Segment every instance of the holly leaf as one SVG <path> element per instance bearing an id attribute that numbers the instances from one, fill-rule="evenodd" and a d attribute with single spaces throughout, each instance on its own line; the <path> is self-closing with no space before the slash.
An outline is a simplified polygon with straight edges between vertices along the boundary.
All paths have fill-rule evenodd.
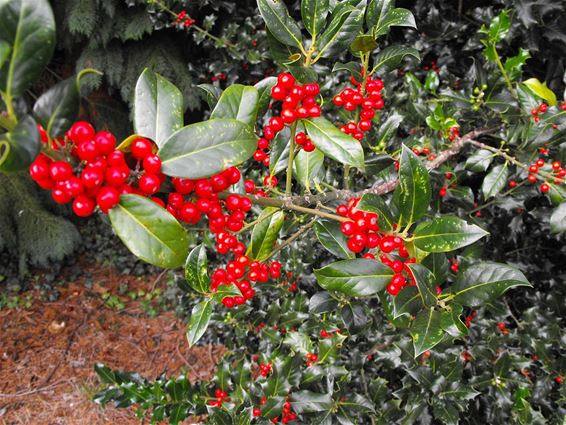
<path id="1" fill-rule="evenodd" d="M 357 207 L 358 210 L 374 213 L 378 215 L 378 224 L 381 231 L 388 232 L 392 230 L 395 223 L 394 219 L 390 212 L 390 207 L 385 202 L 381 196 L 371 193 L 365 193 L 362 197 Z"/>
<path id="2" fill-rule="evenodd" d="M 338 261 L 320 269 L 315 270 L 314 273 L 320 286 L 326 290 L 339 292 L 349 296 L 356 297 L 370 296 L 382 290 L 390 281 L 393 274 L 392 270 L 388 267 L 377 261 L 368 259 L 354 259 Z"/>
<path id="3" fill-rule="evenodd" d="M 478 307 L 486 303 L 490 303 L 509 289 L 518 286 L 532 286 L 520 270 L 507 265 L 488 262 L 483 262 L 473 266 L 460 273 L 455 283 L 451 289 L 454 301 L 465 306 L 474 307 Z"/>
<path id="4" fill-rule="evenodd" d="M 312 36 L 316 36 L 321 30 L 325 23 L 329 9 L 329 0 L 301 0 L 301 16 L 305 27 Z"/>
<path id="5" fill-rule="evenodd" d="M 296 174 L 296 178 L 307 191 L 310 191 L 312 183 L 320 181 L 324 174 L 324 155 L 318 148 L 311 152 L 306 152 L 305 150 L 301 149 L 295 157 L 294 163 Z"/>
<path id="6" fill-rule="evenodd" d="M 477 172 L 485 172 L 491 163 L 494 157 L 494 154 L 488 150 L 484 149 L 480 149 L 468 158 L 465 163 L 465 168 L 472 171 Z"/>
<path id="7" fill-rule="evenodd" d="M 271 253 L 277 240 L 279 233 L 284 223 L 285 216 L 284 212 L 274 207 L 269 207 L 264 209 L 258 218 L 258 222 L 254 227 L 251 238 L 251 242 L 246 253 L 251 259 L 261 261 L 265 260 Z"/>
<path id="8" fill-rule="evenodd" d="M 181 266 L 185 261 L 188 249 L 188 238 L 185 230 L 179 222 L 166 210 L 148 198 L 133 194 L 121 195 L 120 203 L 109 211 L 109 217 L 114 231 L 131 252 L 139 258 L 158 267 L 169 268 L 175 268 Z"/>
<path id="9" fill-rule="evenodd" d="M 159 150 L 159 155 L 162 161 L 162 172 L 169 176 L 191 179 L 198 179 L 208 177 L 223 171 L 229 167 L 241 164 L 252 156 L 256 149 L 257 139 L 251 127 L 239 121 L 232 119 L 214 119 L 189 125 L 173 133 L 161 146 Z"/>
<path id="10" fill-rule="evenodd" d="M 482 191 L 485 201 L 501 192 L 505 187 L 507 183 L 509 172 L 508 168 L 506 164 L 501 164 L 493 167 L 489 174 L 485 177 L 482 186 Z"/>
<path id="11" fill-rule="evenodd" d="M 444 335 L 444 332 L 441 326 L 441 314 L 433 308 L 428 308 L 418 313 L 411 327 L 410 332 L 413 339 L 414 350 L 415 352 L 414 356 L 417 357 L 424 352 L 431 349 L 441 341 Z"/>
<path id="12" fill-rule="evenodd" d="M 0 171 L 5 172 L 15 172 L 25 170 L 35 159 L 40 151 L 41 145 L 40 138 L 36 122 L 31 116 L 25 115 L 20 120 L 12 131 L 0 135 Z"/>
<path id="13" fill-rule="evenodd" d="M 320 243 L 330 252 L 339 258 L 348 259 L 354 258 L 354 255 L 347 246 L 347 240 L 345 236 L 341 231 L 339 222 L 332 220 L 320 220 L 315 223 L 314 228 L 315 233 Z"/>
<path id="14" fill-rule="evenodd" d="M 134 94 L 134 131 L 139 135 L 151 139 L 160 147 L 167 141 L 172 134 L 182 128 L 183 124 L 183 115 L 184 111 L 182 94 L 176 86 L 160 75 L 146 68 L 139 77 L 136 84 Z"/>
<path id="15" fill-rule="evenodd" d="M 319 412 L 330 410 L 332 404 L 332 400 L 330 394 L 321 394 L 306 390 L 301 391 L 293 392 L 291 396 L 291 401 L 293 408 L 293 410 L 299 414 Z"/>
<path id="16" fill-rule="evenodd" d="M 554 210 L 550 218 L 550 228 L 552 233 L 559 233 L 566 232 L 566 202 L 563 202 Z"/>
<path id="17" fill-rule="evenodd" d="M 478 226 L 469 224 L 465 221 L 455 216 L 443 216 L 419 224 L 415 231 L 413 239 L 415 246 L 421 250 L 428 252 L 449 252 L 464 247 L 473 243 L 489 234 Z"/>
<path id="18" fill-rule="evenodd" d="M 202 244 L 195 247 L 188 255 L 185 265 L 185 278 L 190 287 L 194 290 L 203 294 L 209 293 L 208 259 L 207 261 L 206 247 Z"/>
<path id="19" fill-rule="evenodd" d="M 418 62 L 420 59 L 419 51 L 414 48 L 400 45 L 393 45 L 385 48 L 380 51 L 377 55 L 374 62 L 375 63 L 374 68 L 376 70 L 383 68 L 390 70 L 398 67 L 401 62 L 405 57 L 410 56 L 414 57 Z"/>
<path id="20" fill-rule="evenodd" d="M 247 124 L 252 127 L 255 125 L 258 110 L 259 94 L 258 90 L 252 86 L 246 86 L 238 84 L 234 84 L 229 87 L 223 92 L 211 114 L 211 119 L 234 119 Z"/>
<path id="21" fill-rule="evenodd" d="M 286 45 L 301 48 L 302 44 L 302 38 L 300 28 L 290 15 L 284 2 L 279 0 L 257 0 L 259 11 L 269 30 L 275 39 Z"/>
<path id="22" fill-rule="evenodd" d="M 187 339 L 190 347 L 191 346 L 195 345 L 204 334 L 209 324 L 212 313 L 212 300 L 208 299 L 196 304 L 192 310 L 187 332 Z"/>
<path id="23" fill-rule="evenodd" d="M 58 83 L 40 96 L 35 103 L 33 109 L 33 113 L 35 118 L 43 127 L 47 133 L 52 137 L 61 137 L 72 125 L 76 120 L 79 112 L 80 104 L 79 82 L 78 77 L 74 76 Z"/>
<path id="24" fill-rule="evenodd" d="M 409 264 L 409 268 L 413 274 L 423 307 L 432 307 L 437 304 L 436 285 L 434 275 L 424 266 L 417 264 Z"/>
<path id="25" fill-rule="evenodd" d="M 557 104 L 557 100 L 556 96 L 553 91 L 548 88 L 545 83 L 541 83 L 537 78 L 531 78 L 521 83 L 532 91 L 535 95 L 544 100 L 551 106 L 555 106 Z"/>
<path id="26" fill-rule="evenodd" d="M 334 56 L 342 52 L 349 47 L 360 32 L 362 28 L 364 13 L 363 6 L 365 6 L 366 0 L 347 0 L 338 4 L 333 11 L 330 22 L 326 29 L 320 36 L 317 44 L 319 56 L 326 58 Z"/>
<path id="27" fill-rule="evenodd" d="M 399 26 L 415 28 L 416 30 L 416 23 L 413 14 L 408 9 L 400 8 L 390 8 L 387 12 L 375 25 L 372 30 L 374 38 L 377 38 L 383 35 L 387 34 L 392 26 Z"/>

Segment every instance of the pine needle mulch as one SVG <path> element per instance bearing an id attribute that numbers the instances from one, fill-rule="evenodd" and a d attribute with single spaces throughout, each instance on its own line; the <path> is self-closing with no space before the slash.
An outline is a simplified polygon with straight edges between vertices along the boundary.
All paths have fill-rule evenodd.
<path id="1" fill-rule="evenodd" d="M 223 352 L 222 346 L 200 346 L 189 348 L 185 337 L 184 324 L 170 312 L 164 312 L 151 319 L 136 301 L 129 301 L 123 310 L 108 308 L 100 296 L 106 290 L 116 294 L 120 284 L 127 283 L 129 288 L 142 288 L 147 290 L 156 283 L 156 276 L 150 276 L 145 280 L 115 275 L 111 269 L 98 267 L 91 271 L 96 283 L 90 290 L 86 288 L 82 279 L 61 289 L 61 296 L 57 302 L 41 302 L 35 292 L 32 308 L 24 310 L 0 310 L 0 424 L 67 425 L 140 424 L 132 409 L 117 409 L 111 406 L 103 408 L 92 402 L 92 396 L 102 387 L 92 367 L 99 361 L 115 369 L 139 372 L 142 376 L 152 379 L 164 373 L 168 376 L 178 376 L 185 372 L 191 381 L 210 378 Z"/>

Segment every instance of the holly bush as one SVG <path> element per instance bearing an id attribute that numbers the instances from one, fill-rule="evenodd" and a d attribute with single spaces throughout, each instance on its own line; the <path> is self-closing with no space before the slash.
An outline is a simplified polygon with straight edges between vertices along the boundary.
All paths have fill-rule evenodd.
<path id="1" fill-rule="evenodd" d="M 29 167 L 30 176 L 60 204 L 70 204 L 78 217 L 107 214 L 114 231 L 135 256 L 157 267 L 184 270 L 177 279 L 188 314 L 187 341 L 225 344 L 227 352 L 211 381 L 189 382 L 185 376 L 150 381 L 136 374 L 95 366 L 105 387 L 94 399 L 101 404 L 113 402 L 120 407 L 135 406 L 139 418 L 177 423 L 192 415 L 214 423 L 504 423 L 561 423 L 564 417 L 564 290 L 560 281 L 563 232 L 566 228 L 564 145 L 566 106 L 537 76 L 522 77 L 528 51 L 506 44 L 514 14 L 501 9 L 471 37 L 481 47 L 465 75 L 457 76 L 433 61 L 425 70 L 415 67 L 422 53 L 389 37 L 390 31 L 414 32 L 418 25 L 411 11 L 386 0 L 304 0 L 290 7 L 277 0 L 257 0 L 271 56 L 282 72 L 251 85 L 206 86 L 210 112 L 207 120 L 185 125 L 183 94 L 171 81 L 150 69 L 144 70 L 135 84 L 132 110 L 134 133 L 118 144 L 113 133 L 77 119 L 80 79 L 89 69 L 47 91 L 36 102 L 30 115 L 18 100 L 50 59 L 54 34 L 53 17 L 46 1 L 4 0 L 0 4 L 5 29 L 1 33 L 2 97 L 6 111 L 1 118 L 0 166 L 5 173 Z M 186 11 L 167 8 L 180 26 L 196 25 Z"/>

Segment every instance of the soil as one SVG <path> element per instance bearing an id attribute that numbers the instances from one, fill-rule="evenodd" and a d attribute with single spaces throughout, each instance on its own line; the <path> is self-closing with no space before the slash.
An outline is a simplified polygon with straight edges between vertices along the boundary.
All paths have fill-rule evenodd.
<path id="1" fill-rule="evenodd" d="M 147 290 L 164 285 L 160 276 L 149 276 L 143 279 L 118 275 L 110 268 L 95 266 L 89 270 L 96 282 L 89 290 L 86 286 L 83 278 L 61 289 L 61 297 L 55 302 L 40 302 L 38 293 L 31 291 L 33 302 L 30 308 L 16 310 L 8 309 L 0 310 L 0 424 L 65 425 L 140 424 L 132 409 L 117 409 L 111 406 L 104 408 L 94 403 L 91 398 L 102 388 L 93 367 L 97 363 L 103 363 L 114 369 L 139 372 L 142 376 L 152 379 L 164 373 L 168 376 L 178 376 L 183 373 L 192 381 L 210 378 L 224 351 L 222 346 L 198 346 L 189 348 L 185 338 L 184 325 L 172 312 L 165 311 L 152 318 L 144 311 L 139 301 L 131 301 L 127 296 L 120 296 L 126 306 L 121 310 L 108 306 L 101 294 L 107 291 L 117 295 L 120 285 L 127 284 L 129 290 Z"/>

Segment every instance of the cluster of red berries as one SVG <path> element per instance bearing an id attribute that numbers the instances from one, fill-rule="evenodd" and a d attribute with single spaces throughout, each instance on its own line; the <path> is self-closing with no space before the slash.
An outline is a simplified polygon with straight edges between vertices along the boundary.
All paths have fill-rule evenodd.
<path id="1" fill-rule="evenodd" d="M 219 389 L 218 388 L 215 392 L 215 399 L 208 402 L 208 406 L 220 408 L 222 406 L 223 402 L 226 402 L 230 400 L 227 393 L 226 392 Z"/>
<path id="2" fill-rule="evenodd" d="M 471 323 L 475 318 L 477 315 L 476 311 L 474 310 L 472 310 L 469 315 L 467 315 L 464 322 L 466 327 L 470 329 Z"/>
<path id="3" fill-rule="evenodd" d="M 501 334 L 507 335 L 509 332 L 507 328 L 506 327 L 505 323 L 501 322 L 497 324 L 498 329 L 503 333 Z"/>
<path id="4" fill-rule="evenodd" d="M 298 418 L 296 414 L 292 411 L 292 406 L 290 401 L 287 399 L 283 406 L 281 420 L 278 416 L 270 420 L 273 423 L 279 423 L 280 421 L 285 424 L 294 421 Z M 260 407 L 255 407 L 252 411 L 253 417 L 261 417 L 262 413 Z M 267 402 L 267 397 L 263 396 L 260 401 L 260 405 L 265 405 Z"/>
<path id="5" fill-rule="evenodd" d="M 426 158 L 430 161 L 434 160 L 436 158 L 436 154 L 432 153 L 431 152 L 431 148 L 429 147 L 424 147 L 421 149 L 417 148 L 419 147 L 414 147 L 412 150 L 414 154 L 418 156 L 423 155 L 428 157 Z"/>
<path id="6" fill-rule="evenodd" d="M 259 366 L 260 370 L 260 374 L 262 377 L 266 377 L 271 373 L 272 369 L 272 364 L 271 362 L 269 363 L 260 363 Z"/>
<path id="7" fill-rule="evenodd" d="M 344 125 L 340 128 L 343 132 L 350 135 L 361 142 L 365 132 L 369 131 L 372 127 L 372 121 L 375 115 L 375 110 L 379 110 L 383 109 L 384 105 L 381 92 L 385 86 L 381 79 L 372 79 L 370 75 L 367 79 L 365 86 L 357 81 L 352 77 L 351 81 L 356 86 L 355 90 L 349 87 L 344 90 L 333 98 L 333 103 L 337 106 L 342 107 L 346 110 L 352 112 L 361 107 L 360 117 L 359 122 L 351 121 Z"/>
<path id="8" fill-rule="evenodd" d="M 540 121 L 540 117 L 539 114 L 543 114 L 547 112 L 548 108 L 547 104 L 543 102 L 537 108 L 533 108 L 531 111 L 531 115 L 534 121 L 538 123 Z"/>
<path id="9" fill-rule="evenodd" d="M 550 169 L 548 172 L 553 174 L 554 180 L 554 184 L 564 184 L 566 175 L 566 170 L 559 161 L 555 161 L 550 164 Z M 528 170 L 530 174 L 528 175 L 527 179 L 531 184 L 535 184 L 538 181 L 537 174 L 541 168 L 545 167 L 546 163 L 544 159 L 539 158 L 536 162 L 530 165 Z M 543 193 L 548 193 L 550 190 L 550 186 L 546 181 L 540 185 L 540 191 Z M 517 186 L 517 182 L 512 179 L 509 183 L 509 187 L 513 188 Z"/>
<path id="10" fill-rule="evenodd" d="M 195 20 L 191 18 L 185 10 L 183 10 L 176 15 L 175 24 L 177 25 L 181 25 L 187 28 L 191 26 L 195 23 Z"/>
<path id="11" fill-rule="evenodd" d="M 296 144 L 307 152 L 311 152 L 315 150 L 315 146 L 311 139 L 303 132 L 300 132 L 296 134 L 295 140 Z"/>
<path id="12" fill-rule="evenodd" d="M 308 83 L 303 85 L 297 84 L 295 79 L 292 74 L 286 72 L 279 74 L 277 84 L 271 89 L 271 96 L 274 101 L 282 102 L 281 111 L 279 115 L 273 116 L 263 130 L 263 137 L 258 140 L 257 149 L 254 155 L 254 159 L 259 162 L 262 162 L 265 166 L 269 166 L 269 156 L 266 151 L 269 147 L 270 141 L 274 139 L 279 132 L 283 130 L 285 126 L 293 124 L 296 120 L 312 117 L 319 117 L 321 114 L 321 108 L 317 103 L 316 97 L 320 92 L 320 86 L 316 83 Z"/>
<path id="13" fill-rule="evenodd" d="M 318 356 L 315 354 L 310 352 L 306 354 L 307 367 L 311 367 L 313 365 L 318 361 Z"/>
<path id="14" fill-rule="evenodd" d="M 211 287 L 211 291 L 217 291 L 220 285 L 234 285 L 239 289 L 242 294 L 241 296 L 230 296 L 222 298 L 222 304 L 229 309 L 237 305 L 241 305 L 256 295 L 256 291 L 251 286 L 253 282 L 265 283 L 271 278 L 276 279 L 280 277 L 281 273 L 281 263 L 277 261 L 272 262 L 269 264 L 256 261 L 251 261 L 246 255 L 241 255 L 234 260 L 228 263 L 225 268 L 219 268 L 214 271 L 212 276 Z"/>
<path id="15" fill-rule="evenodd" d="M 452 126 L 448 131 L 448 137 L 449 141 L 454 141 L 455 139 L 460 137 L 459 128 L 458 126 Z"/>
<path id="16" fill-rule="evenodd" d="M 135 162 L 134 169 L 130 167 L 123 151 L 116 150 L 116 140 L 113 134 L 107 131 L 101 131 L 96 134 L 92 125 L 84 121 L 80 121 L 73 124 L 62 140 L 53 141 L 51 148 L 59 156 L 63 155 L 66 159 L 53 160 L 45 154 L 41 153 L 29 168 L 30 175 L 42 188 L 52 190 L 52 196 L 55 202 L 62 204 L 73 202 L 73 210 L 76 215 L 83 217 L 90 216 L 95 210 L 97 205 L 104 214 L 118 204 L 121 194 L 134 193 L 145 196 L 151 196 L 158 192 L 166 177 L 161 172 L 161 160 L 154 152 L 153 142 L 143 138 L 136 139 L 131 145 L 131 154 Z M 43 128 L 40 127 L 41 141 L 46 145 L 49 139 Z M 163 202 L 158 198 L 151 199 L 163 206 Z M 139 171 L 140 165 L 143 170 Z"/>
<path id="17" fill-rule="evenodd" d="M 409 253 L 403 241 L 400 237 L 391 235 L 383 235 L 379 233 L 378 219 L 378 215 L 374 213 L 369 213 L 357 210 L 357 206 L 359 202 L 360 198 L 351 198 L 347 204 L 338 206 L 336 211 L 339 216 L 350 218 L 349 220 L 341 222 L 341 230 L 344 235 L 349 237 L 347 245 L 350 250 L 356 254 L 360 253 L 365 249 L 379 249 L 382 253 L 379 258 L 379 261 L 391 268 L 395 273 L 386 289 L 391 295 L 396 296 L 401 290 L 405 286 L 415 285 L 414 277 L 409 269 L 408 265 L 417 261 L 413 258 L 409 258 Z M 369 259 L 376 259 L 375 253 L 367 252 L 362 257 Z M 396 258 L 390 257 L 397 250 Z"/>
<path id="18" fill-rule="evenodd" d="M 453 259 L 451 262 L 450 268 L 452 272 L 457 274 L 459 272 L 459 268 L 460 264 L 457 260 Z"/>

